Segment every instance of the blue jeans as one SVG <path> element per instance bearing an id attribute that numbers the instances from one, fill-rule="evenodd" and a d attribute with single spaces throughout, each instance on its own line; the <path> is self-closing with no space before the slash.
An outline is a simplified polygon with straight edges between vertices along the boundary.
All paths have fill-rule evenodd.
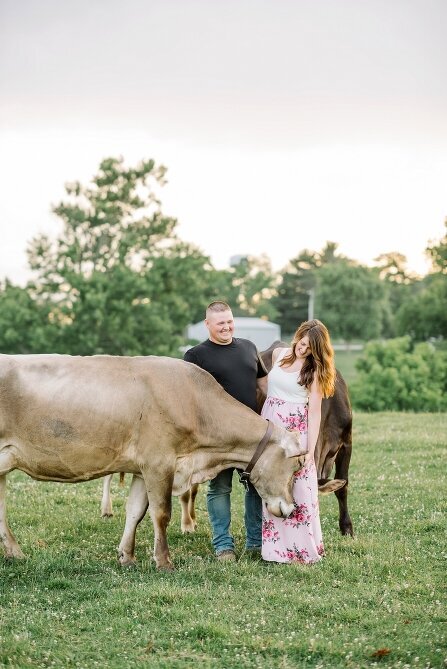
<path id="1" fill-rule="evenodd" d="M 212 529 L 212 543 L 216 554 L 229 549 L 234 551 L 234 539 L 230 533 L 231 513 L 231 501 L 230 496 L 232 489 L 233 467 L 222 471 L 213 479 L 209 483 L 207 495 L 207 507 Z M 253 486 L 249 481 L 249 490 L 245 492 L 245 509 L 244 518 L 246 530 L 246 548 L 260 547 L 262 543 L 262 505 L 261 498 Z"/>

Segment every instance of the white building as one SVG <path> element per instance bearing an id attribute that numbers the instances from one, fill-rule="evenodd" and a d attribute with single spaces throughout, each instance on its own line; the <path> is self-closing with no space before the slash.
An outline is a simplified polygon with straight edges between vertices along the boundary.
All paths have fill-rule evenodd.
<path id="1" fill-rule="evenodd" d="M 278 324 L 258 318 L 244 317 L 234 317 L 235 326 L 234 331 L 234 336 L 251 340 L 257 347 L 259 351 L 266 350 L 275 341 L 281 339 L 281 330 Z M 186 335 L 189 340 L 194 340 L 196 343 L 201 342 L 208 338 L 209 334 L 207 329 L 203 321 L 188 326 Z"/>

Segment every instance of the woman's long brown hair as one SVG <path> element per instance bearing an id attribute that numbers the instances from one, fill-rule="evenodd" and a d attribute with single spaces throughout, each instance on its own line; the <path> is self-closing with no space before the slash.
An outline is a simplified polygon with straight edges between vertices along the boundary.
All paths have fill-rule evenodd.
<path id="1" fill-rule="evenodd" d="M 308 336 L 309 342 L 310 354 L 305 358 L 300 373 L 298 383 L 309 389 L 311 386 L 315 375 L 322 394 L 325 398 L 333 396 L 335 389 L 335 383 L 336 373 L 334 361 L 334 353 L 327 328 L 321 321 L 314 319 L 302 323 L 296 331 L 291 343 L 291 353 L 284 357 L 280 362 L 280 366 L 288 366 L 293 364 L 297 358 L 295 351 L 295 346 L 303 337 Z"/>

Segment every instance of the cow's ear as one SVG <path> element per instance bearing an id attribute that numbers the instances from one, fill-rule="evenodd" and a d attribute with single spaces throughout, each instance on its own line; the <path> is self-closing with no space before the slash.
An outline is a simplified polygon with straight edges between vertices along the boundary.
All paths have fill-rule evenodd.
<path id="1" fill-rule="evenodd" d="M 330 480 L 323 484 L 318 486 L 318 490 L 320 494 L 328 494 L 337 490 L 341 488 L 346 484 L 346 480 L 338 479 Z"/>

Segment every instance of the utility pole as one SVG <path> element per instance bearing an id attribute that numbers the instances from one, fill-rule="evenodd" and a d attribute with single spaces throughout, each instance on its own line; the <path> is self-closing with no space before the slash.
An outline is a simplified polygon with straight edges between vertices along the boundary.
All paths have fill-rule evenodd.
<path id="1" fill-rule="evenodd" d="M 309 299 L 308 300 L 308 320 L 313 320 L 314 318 L 314 304 L 315 290 L 316 289 L 312 288 L 308 291 L 307 291 Z"/>

